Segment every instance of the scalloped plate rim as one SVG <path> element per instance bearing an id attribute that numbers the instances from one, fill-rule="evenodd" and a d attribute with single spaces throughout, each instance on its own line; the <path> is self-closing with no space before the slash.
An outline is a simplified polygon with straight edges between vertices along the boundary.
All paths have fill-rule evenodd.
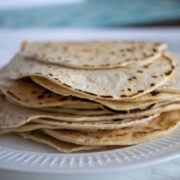
<path id="1" fill-rule="evenodd" d="M 121 171 L 138 168 L 147 166 L 167 161 L 175 158 L 180 157 L 180 142 L 177 141 L 168 149 L 162 153 L 157 153 L 154 158 L 154 156 L 152 157 L 148 156 L 147 158 L 142 158 L 139 160 L 134 160 L 130 162 L 128 162 L 122 165 L 123 164 L 117 164 L 116 160 L 112 160 L 113 164 L 106 164 L 98 167 L 97 165 L 90 167 L 78 168 L 80 167 L 74 168 L 68 168 L 64 169 L 59 167 L 50 167 L 52 168 L 47 167 L 37 168 L 37 166 L 33 167 L 29 166 L 26 163 L 23 168 L 22 165 L 18 164 L 19 163 L 13 164 L 5 163 L 3 162 L 7 160 L 6 159 L 2 161 L 1 154 L 0 155 L 0 169 L 3 169 L 17 171 L 35 173 L 58 174 L 74 174 L 95 173 L 106 172 Z M 144 148 L 146 151 L 147 147 L 147 146 L 156 145 L 157 147 L 157 144 L 170 139 L 175 137 L 176 136 L 180 137 L 180 132 L 178 132 L 168 136 L 154 140 L 149 142 L 136 145 L 124 148 L 100 152 L 80 153 L 63 154 L 47 153 L 33 152 L 20 150 L 7 147 L 0 145 L 0 153 L 4 151 L 15 153 L 18 153 L 24 155 L 31 155 L 40 157 L 41 156 L 47 158 L 76 158 L 81 157 L 86 158 L 90 156 L 92 157 L 90 158 L 96 157 L 100 157 L 105 155 L 109 156 L 110 154 L 110 157 L 118 153 L 121 157 L 123 153 L 125 153 L 138 150 L 138 148 Z"/>

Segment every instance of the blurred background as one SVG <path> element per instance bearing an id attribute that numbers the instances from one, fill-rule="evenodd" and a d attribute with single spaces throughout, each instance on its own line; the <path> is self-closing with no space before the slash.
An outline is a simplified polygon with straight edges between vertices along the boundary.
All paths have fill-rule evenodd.
<path id="1" fill-rule="evenodd" d="M 19 50 L 22 41 L 27 40 L 75 40 L 79 41 L 84 40 L 141 40 L 160 41 L 168 43 L 169 50 L 180 54 L 180 0 L 0 0 L 0 66 L 6 64 Z"/>
<path id="2" fill-rule="evenodd" d="M 93 28 L 109 28 L 132 27 L 176 26 L 180 26 L 180 0 L 27 0 L 0 0 L 0 28 L 20 29 L 25 28 Z"/>

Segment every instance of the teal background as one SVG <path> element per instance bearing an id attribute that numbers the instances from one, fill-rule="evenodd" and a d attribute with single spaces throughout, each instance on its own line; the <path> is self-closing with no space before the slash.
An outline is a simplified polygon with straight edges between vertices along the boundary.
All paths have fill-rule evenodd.
<path id="1" fill-rule="evenodd" d="M 176 20 L 180 20 L 180 0 L 90 0 L 83 3 L 58 5 L 47 5 L 35 7 L 19 9 L 6 10 L 0 9 L 0 28 L 57 28 L 61 27 L 68 28 L 95 28 L 93 27 L 102 28 L 128 26 L 138 25 L 161 21 Z"/>

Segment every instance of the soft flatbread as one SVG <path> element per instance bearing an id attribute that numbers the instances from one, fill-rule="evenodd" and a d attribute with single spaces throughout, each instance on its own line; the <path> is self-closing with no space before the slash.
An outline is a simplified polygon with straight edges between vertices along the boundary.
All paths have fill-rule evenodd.
<path id="1" fill-rule="evenodd" d="M 113 115 L 112 114 L 108 115 L 94 115 L 90 116 L 84 115 L 83 116 L 77 115 L 71 115 L 67 114 L 55 113 L 37 110 L 24 107 L 16 105 L 8 101 L 5 97 L 1 96 L 0 97 L 0 112 L 1 110 L 0 117 L 0 129 L 13 128 L 19 127 L 23 125 L 36 119 L 43 118 L 54 120 L 65 121 L 73 122 L 94 121 L 107 121 L 112 120 L 116 122 L 118 121 L 127 122 L 122 119 L 128 119 L 132 121 L 138 120 L 138 118 L 141 120 L 149 118 L 148 116 L 155 114 L 158 114 L 161 109 L 161 111 L 166 110 L 172 108 L 172 109 L 179 108 L 180 108 L 180 105 L 170 105 L 167 107 L 162 107 L 153 113 L 148 113 L 151 115 L 145 115 L 145 114 L 138 116 L 138 114 L 129 115 L 125 114 L 121 114 Z"/>
<path id="2" fill-rule="evenodd" d="M 149 121 L 158 116 L 160 114 L 156 114 L 154 115 L 148 116 L 144 118 L 131 119 L 123 120 L 119 119 L 106 121 L 99 121 L 89 122 L 91 121 L 82 122 L 58 121 L 51 119 L 43 118 L 45 119 L 35 119 L 30 122 L 23 125 L 19 127 L 2 129 L 0 130 L 0 134 L 4 134 L 16 132 L 26 132 L 33 131 L 39 129 L 64 129 L 81 130 L 92 131 L 96 130 L 113 129 L 118 129 L 129 126 L 135 126 L 141 124 L 141 125 L 145 124 Z"/>
<path id="3" fill-rule="evenodd" d="M 20 104 L 27 107 L 35 108 L 48 109 L 55 112 L 62 112 L 69 109 L 64 109 L 64 105 L 76 105 L 76 109 L 83 109 L 83 105 L 92 107 L 93 106 L 96 110 L 100 108 L 103 109 L 103 106 L 106 106 L 112 109 L 119 110 L 131 110 L 139 108 L 139 109 L 144 110 L 150 107 L 154 104 L 156 103 L 156 101 L 146 102 L 125 102 L 121 101 L 101 100 L 95 100 L 98 102 L 94 102 L 87 99 L 79 98 L 78 98 L 74 96 L 63 96 L 52 92 L 36 84 L 30 80 L 29 79 L 25 79 L 13 80 L 0 78 L 0 89 L 3 94 L 7 96 L 10 100 Z M 63 107 L 61 108 L 51 108 L 49 107 Z M 102 113 L 106 113 L 102 111 L 98 113 L 104 114 Z M 70 109 L 71 113 L 73 111 L 71 107 Z M 78 111 L 76 111 L 77 115 Z M 89 110 L 89 114 L 91 114 L 90 112 Z"/>
<path id="4" fill-rule="evenodd" d="M 171 76 L 174 70 L 173 62 L 169 57 L 163 56 L 158 59 L 150 64 L 145 66 L 139 67 L 128 67 L 111 69 L 91 70 L 79 70 L 75 69 L 65 68 L 55 65 L 49 65 L 35 61 L 31 60 L 26 60 L 21 56 L 17 55 L 7 66 L 8 74 L 11 79 L 16 79 L 24 77 L 33 76 L 39 76 L 47 79 L 55 83 L 60 86 L 65 87 L 74 91 L 87 95 L 92 98 L 113 99 L 121 100 L 140 96 L 147 93 L 152 91 L 166 82 Z M 142 73 L 138 73 L 139 70 L 144 72 Z M 152 77 L 156 74 L 156 78 Z"/>
<path id="5" fill-rule="evenodd" d="M 60 152 L 67 153 L 77 152 L 81 151 L 96 150 L 104 148 L 101 146 L 85 146 L 73 144 L 58 140 L 44 133 L 40 132 L 26 132 L 24 133 L 19 133 L 23 138 L 28 139 L 35 141 L 39 143 L 45 144 L 55 149 Z"/>
<path id="6" fill-rule="evenodd" d="M 119 41 L 99 42 L 95 41 L 85 42 L 39 42 L 35 41 L 29 42 L 31 41 L 22 43 L 21 51 L 21 55 L 28 58 L 33 58 L 39 61 L 42 61 L 48 63 L 52 63 L 57 64 L 62 66 L 73 67 L 77 68 L 90 69 L 120 67 L 135 64 L 139 64 L 144 65 L 151 62 L 156 58 L 160 57 L 162 50 L 166 49 L 166 44 L 162 43 L 146 42 Z"/>
<path id="7" fill-rule="evenodd" d="M 45 129 L 44 132 L 60 140 L 77 144 L 86 145 L 130 145 L 137 144 L 156 139 L 163 136 L 168 134 L 177 127 L 180 122 L 180 111 L 172 111 L 170 112 L 161 114 L 160 116 L 150 121 L 144 126 L 135 126 L 122 128 L 118 130 L 106 130 L 91 132 L 76 131 L 68 130 L 55 130 Z"/>

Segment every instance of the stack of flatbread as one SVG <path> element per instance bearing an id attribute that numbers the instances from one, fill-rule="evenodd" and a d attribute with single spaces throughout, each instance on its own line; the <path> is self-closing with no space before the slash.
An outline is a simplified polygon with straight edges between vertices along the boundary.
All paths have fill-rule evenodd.
<path id="1" fill-rule="evenodd" d="M 49 145 L 61 152 L 70 153 L 70 152 L 96 150 L 110 148 L 117 148 L 129 145 L 134 145 L 158 138 L 171 132 L 180 123 L 180 59 L 174 57 L 165 52 L 167 46 L 163 43 L 123 41 L 107 42 L 93 42 L 24 42 L 19 53 L 4 67 L 0 71 L 0 134 L 15 133 L 25 138 Z"/>

